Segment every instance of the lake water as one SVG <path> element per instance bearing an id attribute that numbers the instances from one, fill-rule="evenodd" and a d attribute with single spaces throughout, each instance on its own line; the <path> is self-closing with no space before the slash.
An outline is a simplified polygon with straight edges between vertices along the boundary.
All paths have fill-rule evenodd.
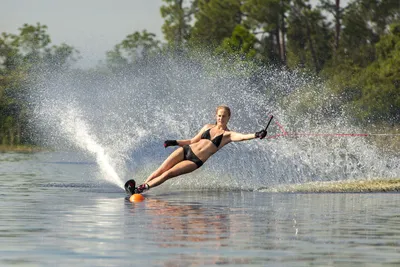
<path id="1" fill-rule="evenodd" d="M 86 160 L 64 160 L 63 154 L 53 152 L 29 154 L 0 153 L 0 193 L 1 197 L 0 214 L 0 266 L 210 266 L 214 265 L 239 266 L 400 266 L 400 195 L 396 193 L 346 194 L 282 194 L 242 191 L 178 191 L 170 192 L 155 190 L 148 193 L 144 202 L 131 203 L 125 199 L 125 193 L 118 187 L 96 179 L 96 165 Z"/>

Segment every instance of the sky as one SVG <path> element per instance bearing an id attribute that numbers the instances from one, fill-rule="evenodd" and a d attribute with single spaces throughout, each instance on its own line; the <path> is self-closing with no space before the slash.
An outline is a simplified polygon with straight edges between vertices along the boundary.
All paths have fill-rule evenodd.
<path id="1" fill-rule="evenodd" d="M 129 34 L 146 29 L 147 31 L 156 34 L 158 40 L 163 40 L 161 29 L 163 22 L 160 13 L 160 8 L 163 3 L 161 0 L 0 0 L 0 33 L 4 32 L 17 34 L 20 27 L 25 23 L 36 25 L 37 21 L 48 27 L 47 33 L 51 36 L 53 46 L 65 43 L 74 47 L 79 50 L 81 58 L 77 64 L 78 67 L 86 68 L 93 67 L 102 59 L 104 62 L 106 51 L 112 50 L 116 44 L 120 43 Z M 341 0 L 345 5 L 350 0 Z M 317 0 L 311 0 L 311 2 L 317 2 Z"/>
<path id="2" fill-rule="evenodd" d="M 161 0 L 0 0 L 0 33 L 4 32 L 17 34 L 24 23 L 32 24 L 36 25 L 37 22 L 48 27 L 47 33 L 50 35 L 53 45 L 57 45 L 65 43 L 74 47 L 80 51 L 80 59 L 76 66 L 85 68 L 94 67 L 100 60 L 104 60 L 106 51 L 112 50 L 116 44 L 120 43 L 126 36 L 137 31 L 141 31 L 145 29 L 149 32 L 156 34 L 158 40 L 162 40 L 161 28 L 163 21 L 160 14 Z"/>

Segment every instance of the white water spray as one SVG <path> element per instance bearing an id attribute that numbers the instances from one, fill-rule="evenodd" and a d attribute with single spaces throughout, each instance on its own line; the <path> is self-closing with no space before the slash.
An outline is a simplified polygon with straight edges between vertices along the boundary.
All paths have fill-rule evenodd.
<path id="1" fill-rule="evenodd" d="M 65 135 L 71 142 L 75 144 L 81 149 L 86 152 L 86 151 L 94 155 L 96 162 L 100 169 L 102 177 L 107 181 L 120 187 L 123 188 L 124 183 L 118 175 L 114 169 L 118 166 L 113 166 L 112 159 L 106 152 L 102 146 L 95 140 L 95 136 L 91 135 L 86 123 L 78 116 L 76 110 L 70 107 L 63 115 L 60 119 L 62 128 L 65 131 Z"/>
<path id="2" fill-rule="evenodd" d="M 32 96 L 35 113 L 32 122 L 40 130 L 38 134 L 44 143 L 60 149 L 74 147 L 91 154 L 96 161 L 102 173 L 102 178 L 121 187 L 125 179 L 133 177 L 140 183 L 168 156 L 173 148 L 163 149 L 162 142 L 166 139 L 187 139 L 193 137 L 204 124 L 213 123 L 215 108 L 222 103 L 230 106 L 233 112 L 228 128 L 239 132 L 250 133 L 263 129 L 271 113 L 291 132 L 305 132 L 324 133 L 347 132 L 354 133 L 361 132 L 351 122 L 337 104 L 336 99 L 325 91 L 325 85 L 315 80 L 297 73 L 263 68 L 247 69 L 224 65 L 223 61 L 203 55 L 201 64 L 194 60 L 161 57 L 138 69 L 115 75 L 108 73 L 89 73 L 82 75 L 73 72 L 47 76 L 45 83 L 36 86 Z M 182 188 L 201 188 L 252 189 L 282 183 L 301 183 L 306 181 L 369 178 L 400 177 L 399 156 L 380 151 L 365 138 L 328 138 L 319 136 L 311 138 L 260 140 L 229 144 L 211 158 L 198 170 L 188 175 L 169 181 L 165 186 L 178 184 Z M 268 130 L 270 134 L 280 133 L 280 129 L 273 122 Z M 307 107 L 307 96 L 314 105 Z"/>

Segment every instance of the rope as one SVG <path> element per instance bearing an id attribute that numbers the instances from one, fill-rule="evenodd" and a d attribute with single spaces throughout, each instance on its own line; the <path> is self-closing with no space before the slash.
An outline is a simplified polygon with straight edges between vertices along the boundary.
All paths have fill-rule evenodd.
<path id="1" fill-rule="evenodd" d="M 290 133 L 286 132 L 283 126 L 278 122 L 276 118 L 274 120 L 276 124 L 279 128 L 281 130 L 282 134 L 278 134 L 269 136 L 266 136 L 267 139 L 272 139 L 282 137 L 289 137 L 296 138 L 294 137 L 314 136 L 322 136 L 343 137 L 358 137 L 379 136 L 400 136 L 400 134 L 380 133 L 382 134 L 374 133 Z"/>

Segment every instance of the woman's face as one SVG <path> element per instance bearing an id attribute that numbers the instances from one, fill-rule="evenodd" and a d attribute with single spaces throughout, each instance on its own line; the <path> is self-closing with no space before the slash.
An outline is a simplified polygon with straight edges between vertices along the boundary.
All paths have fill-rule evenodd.
<path id="1" fill-rule="evenodd" d="M 218 109 L 217 111 L 216 118 L 217 124 L 224 125 L 226 125 L 228 122 L 230 118 L 229 112 L 227 110 L 223 109 Z"/>

